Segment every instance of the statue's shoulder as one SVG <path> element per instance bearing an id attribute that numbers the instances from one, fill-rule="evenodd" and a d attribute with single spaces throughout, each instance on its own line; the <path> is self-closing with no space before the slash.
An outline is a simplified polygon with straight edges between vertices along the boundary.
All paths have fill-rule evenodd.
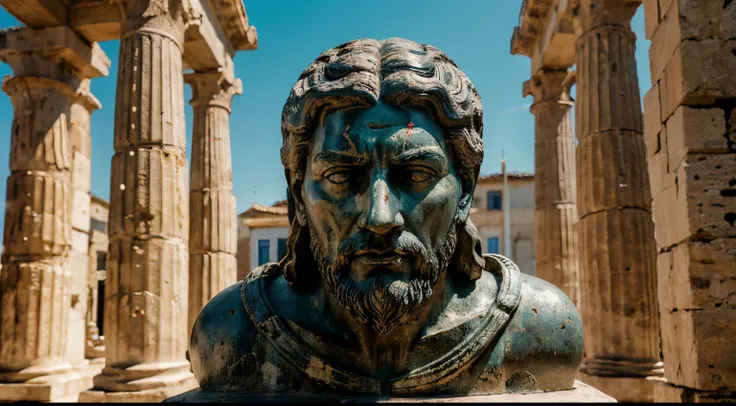
<path id="1" fill-rule="evenodd" d="M 234 377 L 259 368 L 259 361 L 254 354 L 254 349 L 259 346 L 259 333 L 243 303 L 243 294 L 250 285 L 257 284 L 264 273 L 263 266 L 255 269 L 245 279 L 226 288 L 210 300 L 201 311 L 192 328 L 189 353 L 193 371 L 201 387 L 216 390 L 228 389 Z"/>
<path id="2" fill-rule="evenodd" d="M 505 331 L 491 358 L 491 363 L 500 361 L 502 365 L 488 365 L 497 371 L 502 371 L 507 390 L 554 390 L 571 388 L 583 355 L 583 328 L 580 315 L 575 306 L 565 293 L 550 283 L 539 278 L 519 272 L 520 284 L 520 299 Z"/>

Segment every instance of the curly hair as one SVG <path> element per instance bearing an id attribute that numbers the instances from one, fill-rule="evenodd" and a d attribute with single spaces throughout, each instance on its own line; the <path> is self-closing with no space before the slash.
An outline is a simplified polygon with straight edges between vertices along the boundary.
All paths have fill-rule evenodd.
<path id="1" fill-rule="evenodd" d="M 290 283 L 297 282 L 297 256 L 304 264 L 299 268 L 312 268 L 316 266 L 309 250 L 309 232 L 296 221 L 294 195 L 301 189 L 311 137 L 316 127 L 328 113 L 343 109 L 365 109 L 381 103 L 418 109 L 431 115 L 443 129 L 444 135 L 456 163 L 464 192 L 471 197 L 483 158 L 482 125 L 482 107 L 479 94 L 471 82 L 449 57 L 435 47 L 399 38 L 384 40 L 358 39 L 325 51 L 305 69 L 292 89 L 283 109 L 281 130 L 283 139 L 281 158 L 287 180 L 290 228 L 287 256 L 280 262 Z M 458 231 L 459 243 L 471 243 L 474 256 L 480 257 L 480 241 L 474 226 L 468 221 Z M 465 270 L 473 279 L 479 276 L 479 271 L 472 266 L 472 270 Z M 483 263 L 482 257 L 470 262 Z"/>

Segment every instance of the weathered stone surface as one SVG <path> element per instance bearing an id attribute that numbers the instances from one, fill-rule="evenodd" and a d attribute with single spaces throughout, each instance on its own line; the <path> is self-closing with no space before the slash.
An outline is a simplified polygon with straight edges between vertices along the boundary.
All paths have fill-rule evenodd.
<path id="1" fill-rule="evenodd" d="M 614 398 L 618 402 L 624 403 L 637 402 L 653 402 L 653 388 L 664 379 L 660 377 L 648 377 L 644 378 L 633 376 L 634 377 L 607 376 L 591 375 L 580 372 L 578 375 L 578 379 L 594 388 L 605 388 L 605 394 Z"/>
<path id="2" fill-rule="evenodd" d="M 190 331 L 199 312 L 207 302 L 224 288 L 236 282 L 237 218 L 235 198 L 232 193 L 232 166 L 229 121 L 231 99 L 236 94 L 242 93 L 242 82 L 238 79 L 232 81 L 218 72 L 188 74 L 185 79 L 193 88 L 193 97 L 190 103 L 194 109 L 194 121 L 190 194 L 190 224 L 189 247 L 190 258 L 189 307 L 188 331 Z"/>
<path id="3" fill-rule="evenodd" d="M 726 40 L 736 38 L 736 5 L 726 2 L 695 0 L 675 0 L 662 16 L 655 33 L 651 38 L 650 57 L 650 71 L 652 84 L 661 79 L 666 65 L 681 42 L 687 40 Z"/>
<path id="4" fill-rule="evenodd" d="M 643 100 L 645 108 L 643 114 L 643 130 L 644 138 L 647 150 L 647 157 L 650 158 L 659 151 L 660 147 L 659 134 L 664 128 L 663 120 L 661 119 L 659 86 L 655 83 L 652 88 L 645 94 Z"/>
<path id="5" fill-rule="evenodd" d="M 736 201 L 733 197 L 736 186 L 733 175 L 736 171 L 736 160 L 732 154 L 688 154 L 671 177 L 667 179 L 672 181 L 664 187 L 655 198 L 656 202 L 663 202 L 654 206 L 654 221 L 658 225 L 657 242 L 660 248 L 670 247 L 689 238 L 706 239 L 736 237 Z"/>
<path id="6" fill-rule="evenodd" d="M 669 383 L 701 390 L 716 390 L 732 386 L 736 379 L 736 370 L 732 367 L 736 361 L 736 348 L 733 344 L 733 336 L 736 332 L 736 305 L 723 304 L 718 307 L 708 306 L 702 309 L 683 309 L 663 310 L 661 314 L 662 329 L 669 333 L 662 336 L 662 346 L 663 356 L 667 364 L 665 371 L 665 377 Z"/>
<path id="7" fill-rule="evenodd" d="M 720 391 L 701 391 L 689 388 L 674 385 L 664 382 L 657 382 L 654 386 L 654 399 L 656 402 L 671 403 L 733 403 L 736 399 L 736 393 L 728 390 Z"/>
<path id="8" fill-rule="evenodd" d="M 702 109 L 696 109 L 681 105 L 667 121 L 667 142 L 669 167 L 675 171 L 688 153 L 725 153 L 729 152 L 728 138 L 726 136 L 726 121 L 724 112 L 721 108 Z"/>
<path id="9" fill-rule="evenodd" d="M 589 214 L 607 210 L 635 207 L 649 212 L 651 203 L 651 195 L 646 157 L 647 151 L 641 133 L 626 130 L 622 131 L 616 130 L 588 136 L 581 139 L 576 150 L 578 169 L 577 187 L 578 207 L 581 218 Z"/>
<path id="10" fill-rule="evenodd" d="M 188 175 L 185 149 L 186 135 L 185 130 L 182 67 L 182 16 L 164 7 L 144 17 L 129 15 L 121 41 L 115 114 L 114 149 L 112 165 L 109 232 L 110 242 L 108 253 L 105 307 L 105 335 L 106 367 L 94 380 L 95 388 L 111 392 L 135 392 L 145 390 L 158 390 L 168 385 L 175 386 L 193 380 L 185 355 L 187 339 L 188 241 L 189 234 Z M 138 2 L 136 8 L 142 13 L 147 9 L 146 2 Z"/>
<path id="11" fill-rule="evenodd" d="M 573 301 L 577 306 L 580 302 L 579 281 L 579 254 L 576 234 L 574 230 L 578 217 L 576 199 L 574 142 L 573 137 L 571 111 L 572 104 L 569 94 L 569 89 L 564 82 L 570 73 L 565 69 L 543 69 L 535 74 L 524 86 L 524 94 L 533 94 L 534 102 L 530 109 L 535 116 L 535 172 L 537 176 L 535 183 L 535 248 L 536 272 L 538 276 L 561 288 Z"/>
<path id="12" fill-rule="evenodd" d="M 579 374 L 605 392 L 634 401 L 651 401 L 648 377 L 662 376 L 659 360 L 659 326 L 656 296 L 656 273 L 654 227 L 651 216 L 651 193 L 647 160 L 647 145 L 659 145 L 653 142 L 654 134 L 659 133 L 656 113 L 647 117 L 652 126 L 646 145 L 642 135 L 643 125 L 634 52 L 635 37 L 630 27 L 630 20 L 639 3 L 609 2 L 598 0 L 582 0 L 579 7 L 577 54 L 576 127 L 579 143 L 577 149 L 577 183 L 578 209 L 581 217 L 577 227 L 581 249 L 581 280 L 583 320 L 586 326 L 585 357 Z M 656 92 L 649 95 L 648 99 L 657 97 Z"/>
<path id="13" fill-rule="evenodd" d="M 736 98 L 736 77 L 729 73 L 736 70 L 736 60 L 732 53 L 732 49 L 736 48 L 736 39 L 730 40 L 706 39 L 708 40 L 685 40 L 680 43 L 666 65 L 663 78 L 659 81 L 662 109 L 662 117 L 669 118 L 681 104 L 693 106 L 700 105 L 710 105 L 719 100 L 731 99 Z"/>
<path id="14" fill-rule="evenodd" d="M 72 277 L 69 266 L 76 263 L 69 253 L 72 248 L 72 161 L 68 127 L 71 104 L 75 97 L 74 85 L 78 84 L 78 77 L 48 75 L 52 77 L 31 77 L 19 76 L 3 80 L 3 89 L 10 96 L 14 109 L 10 162 L 11 173 L 8 180 L 2 272 L 0 276 L 0 292 L 2 296 L 0 351 L 0 382 L 21 384 L 70 371 L 70 361 L 77 363 L 83 361 L 83 351 L 68 351 L 67 338 L 70 322 L 70 306 L 76 305 L 72 291 Z M 6 61 L 15 58 L 15 49 L 1 48 L 0 57 Z M 51 65 L 55 63 L 40 52 L 34 56 L 37 62 Z M 14 389 L 0 384 L 0 391 L 11 397 Z M 16 74 L 27 73 L 22 68 Z"/>
<path id="15" fill-rule="evenodd" d="M 695 241 L 678 244 L 669 251 L 660 252 L 657 259 L 658 277 L 659 305 L 662 311 L 671 311 L 675 309 L 701 309 L 707 307 L 727 305 L 736 306 L 736 239 L 728 238 L 709 241 Z"/>

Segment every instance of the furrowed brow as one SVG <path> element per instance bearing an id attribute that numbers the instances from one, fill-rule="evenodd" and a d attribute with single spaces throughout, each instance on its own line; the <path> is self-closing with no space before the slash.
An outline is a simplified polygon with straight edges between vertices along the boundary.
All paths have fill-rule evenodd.
<path id="1" fill-rule="evenodd" d="M 431 146 L 433 147 L 422 147 L 403 152 L 392 159 L 394 163 L 404 163 L 414 161 L 424 161 L 428 160 L 437 162 L 444 165 L 447 161 L 441 149 Z"/>
<path id="2" fill-rule="evenodd" d="M 352 153 L 343 151 L 329 150 L 323 150 L 317 154 L 314 158 L 314 162 L 324 162 L 332 164 L 340 164 L 338 163 L 356 165 L 365 163 L 367 160 L 366 156 L 362 155 L 356 155 Z"/>

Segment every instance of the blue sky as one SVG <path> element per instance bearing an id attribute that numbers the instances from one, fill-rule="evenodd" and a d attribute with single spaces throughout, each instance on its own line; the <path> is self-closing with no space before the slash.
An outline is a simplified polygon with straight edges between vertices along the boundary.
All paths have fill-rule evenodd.
<path id="1" fill-rule="evenodd" d="M 286 184 L 279 158 L 281 110 L 291 88 L 303 69 L 324 50 L 357 38 L 383 39 L 393 37 L 401 37 L 436 46 L 452 58 L 476 86 L 483 100 L 485 158 L 481 172 L 485 174 L 500 171 L 500 156 L 503 149 L 510 170 L 534 171 L 534 119 L 528 110 L 532 98 L 522 98 L 521 84 L 531 76 L 529 58 L 510 55 L 510 37 L 517 22 L 521 0 L 426 0 L 422 2 L 403 0 L 341 1 L 335 0 L 301 1 L 244 0 L 250 23 L 258 28 L 259 50 L 238 53 L 235 58 L 236 75 L 243 80 L 244 94 L 234 97 L 231 126 L 234 192 L 239 213 L 249 208 L 253 203 L 270 204 L 285 197 Z M 92 114 L 92 193 L 105 199 L 109 198 L 110 160 L 113 154 L 113 122 L 119 40 L 99 44 L 111 60 L 109 76 L 92 80 L 92 91 L 104 107 Z M 6 93 L 0 92 L 0 189 L 0 213 L 4 212 L 6 183 L 9 172 L 9 154 L 12 107 Z M 650 88 L 648 58 L 649 41 L 644 38 L 643 6 L 631 22 L 638 39 L 636 55 L 642 96 Z M 0 7 L 0 29 L 21 24 Z M 192 108 L 187 104 L 188 155 L 191 150 Z M 13 74 L 8 66 L 0 62 L 0 76 Z M 189 86 L 185 85 L 186 102 L 192 96 Z M 0 216 L 1 227 L 5 216 Z"/>

